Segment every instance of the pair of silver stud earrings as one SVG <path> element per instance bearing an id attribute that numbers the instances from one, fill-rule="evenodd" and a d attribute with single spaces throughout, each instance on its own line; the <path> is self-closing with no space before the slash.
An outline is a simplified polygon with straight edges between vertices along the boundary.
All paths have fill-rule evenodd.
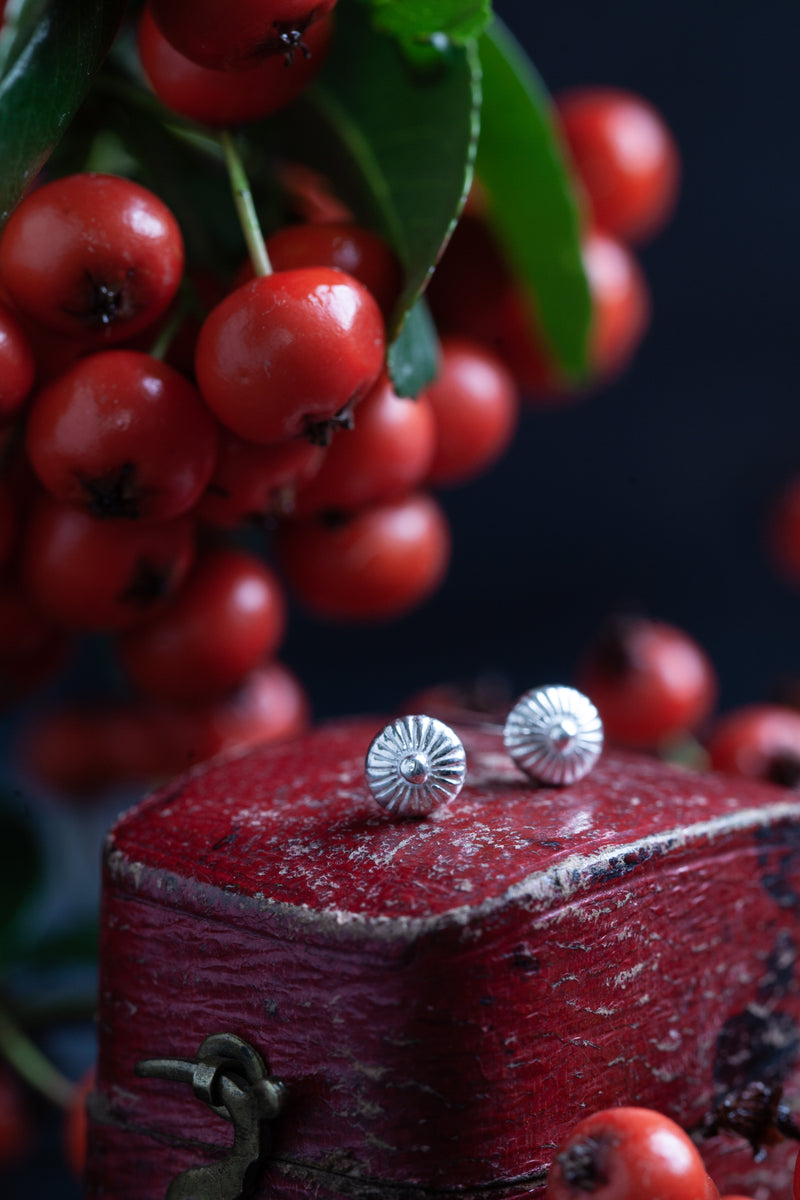
<path id="1" fill-rule="evenodd" d="M 387 810 L 399 816 L 424 816 L 457 796 L 466 778 L 466 754 L 461 740 L 446 724 L 428 715 L 403 716 L 384 728 L 371 743 L 366 759 L 365 778 L 375 801 Z M 509 754 L 525 774 L 538 783 L 561 786 L 577 782 L 592 770 L 603 748 L 603 725 L 596 708 L 586 696 L 569 686 L 549 685 L 525 692 L 510 710 L 503 729 L 504 744 Z"/>

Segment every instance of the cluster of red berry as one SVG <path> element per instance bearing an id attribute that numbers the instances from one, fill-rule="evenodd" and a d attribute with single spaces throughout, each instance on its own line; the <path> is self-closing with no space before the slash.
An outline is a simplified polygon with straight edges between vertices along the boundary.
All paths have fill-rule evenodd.
<path id="1" fill-rule="evenodd" d="M 574 171 L 576 191 L 583 202 L 583 258 L 592 301 L 593 314 L 589 345 L 589 383 L 602 384 L 614 376 L 628 363 L 646 331 L 651 311 L 647 283 L 631 248 L 658 233 L 671 214 L 679 192 L 680 162 L 675 141 L 660 115 L 642 98 L 616 89 L 586 88 L 567 93 L 557 102 L 556 115 Z M 534 405 L 564 399 L 575 392 L 559 371 L 541 338 L 532 331 L 528 307 L 510 272 L 486 220 L 486 204 L 477 189 L 432 280 L 429 297 L 440 328 L 472 337 L 492 347 L 503 359 Z"/>
<path id="2" fill-rule="evenodd" d="M 494 354 L 464 337 L 443 340 L 438 378 L 415 400 L 398 397 L 385 369 L 385 323 L 402 289 L 401 263 L 380 237 L 350 221 L 299 224 L 276 231 L 264 244 L 257 221 L 244 225 L 252 260 L 230 284 L 185 273 L 184 242 L 175 216 L 155 194 L 126 178 L 86 172 L 39 184 L 13 211 L 0 240 L 0 413 L 3 423 L 4 467 L 0 482 L 0 680 L 6 704 L 44 680 L 63 662 L 68 633 L 107 633 L 135 698 L 122 703 L 62 708 L 40 719 L 29 740 L 28 759 L 49 783 L 78 794 L 123 781 L 164 776 L 223 750 L 292 735 L 307 722 L 307 704 L 300 684 L 274 658 L 285 632 L 286 604 L 279 575 L 236 537 L 247 523 L 278 524 L 275 550 L 282 574 L 303 603 L 322 618 L 368 620 L 396 617 L 418 604 L 440 583 L 447 566 L 451 539 L 441 506 L 425 488 L 461 482 L 487 469 L 513 435 L 518 405 L 516 383 Z M 143 69 L 164 104 L 207 125 L 248 121 L 292 100 L 323 61 L 335 4 L 276 0 L 265 38 L 263 4 L 155 0 L 142 14 L 139 39 Z M 236 187 L 240 168 L 229 134 L 222 135 Z M 202 322 L 193 311 L 200 295 L 211 301 Z"/>

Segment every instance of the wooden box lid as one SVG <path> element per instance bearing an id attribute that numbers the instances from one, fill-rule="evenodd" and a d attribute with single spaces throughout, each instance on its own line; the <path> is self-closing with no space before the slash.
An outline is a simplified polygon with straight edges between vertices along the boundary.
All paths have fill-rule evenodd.
<path id="1" fill-rule="evenodd" d="M 800 902 L 800 797 L 773 787 L 686 771 L 633 755 L 606 753 L 590 776 L 568 789 L 535 788 L 506 757 L 498 731 L 462 730 L 469 766 L 467 786 L 452 804 L 422 821 L 394 820 L 374 804 L 363 781 L 364 755 L 381 722 L 376 719 L 329 724 L 300 741 L 201 767 L 123 815 L 107 841 L 102 925 L 99 1078 L 93 1105 L 89 1196 L 157 1200 L 178 1171 L 213 1157 L 231 1140 L 224 1124 L 183 1085 L 136 1077 L 136 1062 L 157 1056 L 192 1058 L 206 1035 L 228 1029 L 260 1049 L 289 1090 L 257 1196 L 461 1197 L 536 1195 L 558 1139 L 584 1112 L 616 1102 L 657 1106 L 688 1127 L 698 1126 L 723 1092 L 756 1078 L 797 1090 L 800 1001 L 796 976 L 797 907 Z M 755 1167 L 737 1143 L 715 1138 L 708 1158 L 718 1184 L 787 1187 L 787 1154 Z"/>

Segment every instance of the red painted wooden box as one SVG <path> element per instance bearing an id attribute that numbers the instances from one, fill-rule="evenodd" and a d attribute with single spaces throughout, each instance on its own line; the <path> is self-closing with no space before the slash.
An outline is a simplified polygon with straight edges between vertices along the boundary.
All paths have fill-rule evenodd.
<path id="1" fill-rule="evenodd" d="M 191 1062 L 206 1036 L 225 1031 L 249 1041 L 286 1085 L 286 1105 L 272 1128 L 271 1151 L 253 1192 L 263 1198 L 512 1198 L 538 1195 L 556 1143 L 581 1114 L 618 1102 L 657 1107 L 693 1130 L 725 1092 L 753 1080 L 783 1084 L 788 1101 L 797 1100 L 800 1005 L 797 966 L 800 890 L 800 797 L 773 787 L 694 773 L 631 755 L 606 753 L 590 776 L 566 790 L 534 787 L 520 775 L 491 731 L 462 730 L 469 763 L 468 785 L 449 807 L 422 821 L 395 820 L 374 805 L 363 782 L 364 758 L 376 721 L 326 726 L 300 741 L 199 768 L 123 816 L 108 839 L 103 899 L 98 1084 L 92 1102 L 88 1196 L 118 1200 L 160 1200 L 178 1173 L 225 1157 L 232 1131 L 185 1083 L 137 1076 L 139 1061 L 173 1056 Z M 786 1200 L 792 1147 L 778 1146 L 758 1165 L 743 1140 L 724 1134 L 706 1143 L 703 1150 L 717 1185 L 765 1200 Z"/>

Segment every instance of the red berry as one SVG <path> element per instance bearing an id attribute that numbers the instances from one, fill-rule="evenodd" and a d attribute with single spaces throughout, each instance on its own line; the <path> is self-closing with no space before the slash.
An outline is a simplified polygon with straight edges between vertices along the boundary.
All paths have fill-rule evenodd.
<path id="1" fill-rule="evenodd" d="M 95 1085 L 95 1068 L 90 1068 L 75 1086 L 65 1118 L 64 1131 L 64 1151 L 67 1162 L 74 1176 L 78 1179 L 82 1179 L 84 1173 L 87 1153 L 88 1121 L 86 1106 L 88 1097 Z"/>
<path id="2" fill-rule="evenodd" d="M 212 311 L 201 329 L 196 352 L 196 375 L 202 395 L 221 422 L 245 439 L 268 445 L 302 435 L 319 442 L 327 440 L 332 420 L 348 420 L 353 407 L 368 393 L 384 362 L 384 325 L 375 300 L 362 285 L 342 272 L 327 268 L 305 268 L 261 277 L 233 292 Z"/>
<path id="3" fill-rule="evenodd" d="M 446 571 L 450 552 L 450 533 L 442 510 L 430 496 L 414 495 L 394 502 L 365 509 L 348 517 L 312 518 L 288 523 L 279 530 L 278 547 L 281 564 L 289 582 L 305 605 L 319 616 L 332 619 L 377 620 L 399 616 L 420 604 L 440 585 Z"/>
<path id="4" fill-rule="evenodd" d="M 594 220 L 600 229 L 627 241 L 639 242 L 653 235 L 666 223 L 677 201 L 680 173 L 679 154 L 673 137 L 659 113 L 645 99 L 623 91 L 605 88 L 583 88 L 568 93 L 557 99 L 558 115 L 578 174 L 588 196 Z"/>
<path id="5" fill-rule="evenodd" d="M 768 547 L 774 565 L 787 582 L 795 586 L 800 585 L 800 478 L 794 478 L 787 483 L 775 502 L 769 515 L 768 532 Z"/>
<path id="6" fill-rule="evenodd" d="M 706 743 L 713 769 L 773 782 L 781 785 L 795 787 L 800 783 L 800 713 L 780 706 L 763 704 L 746 706 L 724 715 L 715 723 L 708 736 Z"/>
<path id="7" fill-rule="evenodd" d="M 294 512 L 296 495 L 299 489 L 314 476 L 321 465 L 327 451 L 301 438 L 273 446 L 264 446 L 244 441 L 229 430 L 222 430 L 216 467 L 205 493 L 195 511 L 199 519 L 215 527 L 230 528 L 249 520 L 262 521 L 271 514 L 290 515 Z"/>
<path id="8" fill-rule="evenodd" d="M 36 365 L 32 348 L 22 325 L 6 305 L 0 304 L 0 425 L 16 415 L 32 388 L 36 372 Z"/>
<path id="9" fill-rule="evenodd" d="M 678 1125 L 658 1112 L 643 1108 L 619 1107 L 597 1112 L 579 1122 L 557 1149 L 548 1175 L 545 1193 L 547 1200 L 667 1200 L 702 1200 L 709 1195 L 709 1182 L 702 1159 L 690 1138 Z"/>
<path id="10" fill-rule="evenodd" d="M 35 657 L 50 644 L 58 632 L 52 621 L 38 613 L 23 590 L 19 580 L 9 575 L 0 580 L 0 663 L 29 659 Z"/>
<path id="11" fill-rule="evenodd" d="M 305 267 L 324 266 L 341 270 L 363 284 L 378 303 L 385 320 L 389 319 L 402 286 L 402 269 L 395 253 L 381 237 L 352 223 L 334 222 L 288 226 L 272 234 L 266 244 L 270 261 L 275 272 Z M 252 277 L 252 268 L 248 263 L 238 281 L 244 283 Z"/>
<path id="12" fill-rule="evenodd" d="M 0 478 L 0 567 L 6 564 L 12 552 L 15 542 L 17 526 L 16 508 L 13 493 L 7 481 Z"/>
<path id="13" fill-rule="evenodd" d="M 126 179 L 100 174 L 79 174 L 49 182 L 28 195 L 10 216 L 0 241 L 3 280 L 15 304 L 42 326 L 96 346 L 120 341 L 155 321 L 168 306 L 179 286 L 184 264 L 183 242 L 177 223 L 169 210 L 155 194 Z"/>
<path id="14" fill-rule="evenodd" d="M 748 1197 L 740 1194 L 728 1194 L 719 1197 L 719 1200 L 752 1200 L 752 1197 Z"/>
<path id="15" fill-rule="evenodd" d="M 16 1076 L 5 1069 L 0 1069 L 0 1167 L 4 1168 L 12 1166 L 25 1158 L 33 1147 L 34 1120 L 22 1088 Z"/>
<path id="16" fill-rule="evenodd" d="M 353 213 L 335 193 L 330 182 L 325 176 L 304 164 L 285 161 L 276 164 L 276 176 L 284 193 L 287 206 L 291 214 L 304 223 L 315 224 L 335 223 L 339 224 L 353 222 L 355 218 Z"/>
<path id="17" fill-rule="evenodd" d="M 177 371 L 151 356 L 131 350 L 112 350 L 83 358 L 58 379 L 37 394 L 28 419 L 26 442 L 29 459 L 38 477 L 56 499 L 79 506 L 96 517 L 162 521 L 185 513 L 198 501 L 212 475 L 217 451 L 217 426 L 196 389 Z"/>
<path id="18" fill-rule="evenodd" d="M 185 578 L 194 556 L 194 521 L 186 515 L 157 525 L 100 521 L 76 509 L 49 499 L 41 499 L 30 519 L 23 546 L 23 574 L 25 587 L 38 608 L 58 624 L 74 629 L 119 631 L 145 619 L 165 605 Z"/>
<path id="19" fill-rule="evenodd" d="M 306 50 L 286 57 L 274 54 L 255 61 L 253 65 L 234 72 L 218 70 L 198 65 L 180 53 L 163 36 L 146 8 L 139 23 L 138 46 L 142 67 L 151 87 L 163 104 L 177 113 L 211 127 L 227 127 L 259 119 L 286 105 L 303 91 L 322 67 L 329 48 L 332 29 L 331 17 L 325 17 L 308 28 L 303 39 Z"/>
<path id="20" fill-rule="evenodd" d="M 486 470 L 505 450 L 512 438 L 516 423 L 518 403 L 516 385 L 502 362 L 478 343 L 458 338 L 445 338 L 441 343 L 442 357 L 439 374 L 426 393 L 433 410 L 436 426 L 436 449 L 428 477 L 430 483 L 440 485 L 464 482 Z"/>
<path id="21" fill-rule="evenodd" d="M 630 745 L 649 747 L 683 732 L 695 729 L 711 712 L 716 696 L 716 676 L 710 661 L 697 643 L 681 630 L 673 626 L 639 617 L 624 617 L 610 621 L 586 654 L 578 671 L 578 685 L 598 707 L 609 740 Z"/>
<path id="22" fill-rule="evenodd" d="M 219 754 L 239 751 L 258 745 L 281 741 L 300 735 L 308 728 L 310 712 L 307 696 L 295 676 L 280 663 L 275 662 L 257 667 L 246 675 L 234 692 L 212 703 L 168 710 L 164 704 L 152 711 L 157 720 L 162 773 L 172 774 Z"/>
<path id="23" fill-rule="evenodd" d="M 284 56 L 302 54 L 310 26 L 333 8 L 337 0 L 150 0 L 150 11 L 163 36 L 185 57 L 203 66 L 220 70 L 240 69 L 270 55 Z"/>
<path id="24" fill-rule="evenodd" d="M 463 217 L 432 280 L 429 293 L 436 321 L 443 332 L 472 338 L 496 352 L 528 395 L 543 398 L 562 398 L 577 394 L 575 388 L 565 382 L 537 331 L 528 308 L 489 230 L 478 217 Z M 584 239 L 583 253 L 593 306 L 588 353 L 590 381 L 603 381 L 618 372 L 628 361 L 644 335 L 649 321 L 650 305 L 646 281 L 633 255 L 621 244 L 595 230 Z"/>
<path id="25" fill-rule="evenodd" d="M 432 409 L 424 393 L 414 400 L 397 396 L 385 372 L 356 411 L 353 430 L 340 432 L 333 441 L 317 474 L 297 495 L 295 515 L 304 516 L 324 510 L 347 511 L 392 499 L 413 489 L 426 477 L 434 453 L 435 425 Z"/>
<path id="26" fill-rule="evenodd" d="M 285 604 L 280 583 L 266 565 L 249 553 L 231 548 L 212 550 L 199 559 L 177 598 L 158 616 L 120 639 L 120 657 L 131 680 L 147 694 L 174 700 L 190 701 L 215 698 L 239 683 L 245 674 L 277 649 L 285 630 Z"/>

